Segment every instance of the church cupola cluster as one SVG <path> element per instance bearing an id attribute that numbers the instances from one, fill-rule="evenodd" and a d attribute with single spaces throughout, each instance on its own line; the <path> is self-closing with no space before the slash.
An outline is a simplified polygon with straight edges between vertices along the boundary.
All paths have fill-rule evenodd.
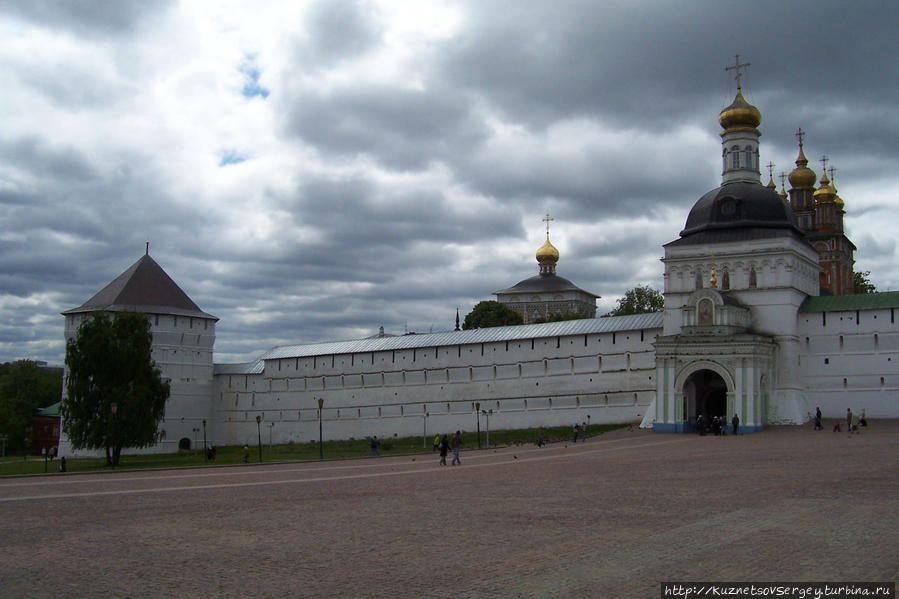
<path id="1" fill-rule="evenodd" d="M 822 171 L 819 186 L 815 188 L 816 173 L 808 167 L 808 160 L 804 153 L 803 140 L 806 133 L 800 128 L 796 135 L 799 141 L 799 154 L 796 160 L 796 167 L 788 176 L 792 187 L 789 192 L 790 203 L 799 225 L 819 255 L 820 275 L 820 294 L 825 295 L 845 295 L 854 293 L 853 271 L 855 245 L 845 236 L 843 218 L 845 213 L 843 200 L 839 196 L 832 180 L 835 169 L 830 169 L 831 175 L 828 179 L 827 156 L 822 156 Z"/>

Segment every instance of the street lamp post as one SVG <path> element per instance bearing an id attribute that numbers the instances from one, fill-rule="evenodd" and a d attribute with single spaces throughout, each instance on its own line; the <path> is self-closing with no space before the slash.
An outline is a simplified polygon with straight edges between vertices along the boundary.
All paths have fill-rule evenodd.
<path id="1" fill-rule="evenodd" d="M 257 424 L 258 444 L 259 462 L 262 463 L 262 456 L 261 435 L 261 427 L 260 429 L 261 419 L 262 419 L 260 415 L 256 415 L 256 419 Z"/>
<path id="2" fill-rule="evenodd" d="M 205 419 L 202 420 L 203 429 L 203 433 L 204 441 L 203 450 L 205 458 L 204 459 L 208 460 L 209 456 L 209 452 L 207 450 L 206 424 L 207 423 Z"/>
<path id="3" fill-rule="evenodd" d="M 273 422 L 269 424 L 270 428 L 270 453 L 272 450 L 272 440 L 273 428 L 275 425 L 275 423 Z"/>
<path id="4" fill-rule="evenodd" d="M 423 416 L 423 449 L 427 449 L 427 419 L 429 415 L 427 411 L 424 411 Z"/>
<path id="5" fill-rule="evenodd" d="M 483 410 L 482 412 L 486 417 L 486 443 L 488 448 L 490 447 L 489 440 L 489 417 L 493 412 L 492 408 L 489 410 Z"/>
<path id="6" fill-rule="evenodd" d="M 476 409 L 477 423 L 477 431 L 478 447 L 480 450 L 481 446 L 480 427 L 479 421 L 480 411 L 480 402 L 476 402 L 475 405 Z"/>
<path id="7" fill-rule="evenodd" d="M 318 405 L 319 425 L 319 446 L 320 460 L 324 459 L 323 458 L 323 446 L 322 423 L 322 414 L 323 398 L 318 398 L 317 401 Z"/>
<path id="8" fill-rule="evenodd" d="M 117 411 L 117 406 L 116 402 L 111 402 L 110 406 L 111 418 L 111 426 L 110 443 L 112 451 L 112 468 L 114 469 L 116 464 L 115 443 L 115 418 Z"/>

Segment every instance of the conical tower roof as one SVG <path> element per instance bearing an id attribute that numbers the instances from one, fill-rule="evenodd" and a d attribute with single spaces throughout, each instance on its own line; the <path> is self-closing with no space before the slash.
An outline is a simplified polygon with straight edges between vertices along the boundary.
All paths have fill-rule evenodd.
<path id="1" fill-rule="evenodd" d="M 134 311 L 138 312 L 218 319 L 210 314 L 203 312 L 149 255 L 145 254 L 135 263 L 96 294 L 79 307 L 61 313 L 65 315 L 105 311 Z"/>

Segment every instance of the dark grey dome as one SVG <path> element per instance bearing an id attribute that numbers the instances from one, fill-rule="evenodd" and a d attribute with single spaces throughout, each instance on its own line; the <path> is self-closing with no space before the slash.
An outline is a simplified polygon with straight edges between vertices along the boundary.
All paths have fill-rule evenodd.
<path id="1" fill-rule="evenodd" d="M 512 287 L 494 293 L 496 294 L 532 292 L 579 291 L 590 295 L 594 295 L 579 288 L 569 280 L 554 274 L 540 274 L 533 277 L 521 281 Z"/>
<path id="2" fill-rule="evenodd" d="M 786 235 L 804 237 L 797 226 L 795 217 L 791 208 L 776 192 L 758 183 L 746 182 L 731 182 L 710 191 L 702 196 L 694 205 L 688 216 L 684 229 L 680 233 L 681 241 L 687 242 L 687 237 L 698 242 L 708 242 L 713 237 L 722 242 L 731 237 L 735 239 L 744 237 L 750 231 L 757 233 L 763 230 L 763 237 Z"/>

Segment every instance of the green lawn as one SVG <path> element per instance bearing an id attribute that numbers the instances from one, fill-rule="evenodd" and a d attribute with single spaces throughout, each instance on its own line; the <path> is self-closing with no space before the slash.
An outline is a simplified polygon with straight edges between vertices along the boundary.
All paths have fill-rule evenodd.
<path id="1" fill-rule="evenodd" d="M 172 454 L 132 455 L 121 454 L 119 469 L 128 469 L 217 466 L 242 463 L 243 459 L 243 446 L 217 446 L 216 461 L 207 461 L 201 451 L 185 451 Z M 319 443 L 306 443 L 275 445 L 263 444 L 261 454 L 262 462 L 307 461 L 319 459 Z M 342 459 L 366 457 L 370 455 L 369 439 L 326 441 L 322 447 L 324 459 Z M 427 446 L 423 447 L 422 437 L 382 438 L 380 445 L 380 456 L 400 455 L 432 452 L 433 436 L 427 440 Z M 39 456 L 16 457 L 8 456 L 0 460 L 0 475 L 44 474 L 46 461 Z M 539 429 L 490 430 L 490 446 L 497 446 L 535 443 Z M 101 471 L 110 470 L 104 458 L 74 458 L 67 460 L 67 472 Z M 571 426 L 543 428 L 548 442 L 569 441 L 572 435 Z M 588 433 L 590 437 L 629 425 L 590 425 Z M 475 432 L 465 432 L 463 436 L 465 450 L 478 449 L 477 436 Z M 260 463 L 259 446 L 250 446 L 249 463 Z M 59 459 L 46 463 L 47 473 L 58 473 Z M 481 431 L 481 445 L 486 448 L 486 431 Z"/>

